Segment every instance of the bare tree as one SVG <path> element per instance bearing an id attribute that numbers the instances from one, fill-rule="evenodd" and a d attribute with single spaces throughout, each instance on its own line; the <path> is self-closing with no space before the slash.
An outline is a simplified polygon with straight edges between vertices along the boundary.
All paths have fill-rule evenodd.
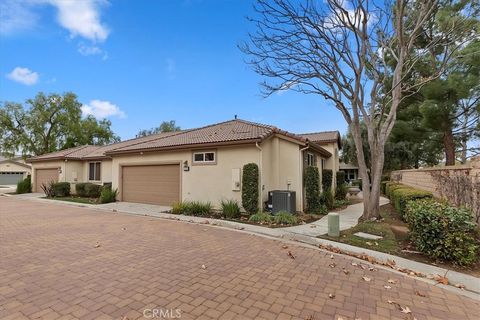
<path id="1" fill-rule="evenodd" d="M 331 102 L 342 114 L 348 124 L 355 143 L 360 176 L 363 182 L 364 209 L 363 219 L 379 217 L 380 181 L 384 163 L 384 149 L 386 141 L 395 123 L 397 109 L 403 98 L 415 92 L 424 84 L 437 77 L 440 73 L 423 78 L 414 83 L 406 78 L 417 62 L 428 54 L 430 48 L 442 41 L 445 46 L 451 45 L 445 38 L 431 40 L 425 51 L 413 54 L 415 41 L 419 39 L 423 26 L 432 20 L 438 7 L 437 0 L 410 1 L 406 0 L 396 0 L 392 3 L 363 0 L 306 0 L 302 2 L 285 0 L 258 0 L 255 6 L 256 16 L 248 19 L 256 25 L 256 31 L 249 35 L 250 40 L 239 47 L 252 58 L 249 62 L 257 73 L 268 78 L 262 85 L 264 95 L 268 96 L 277 91 L 292 90 L 308 94 L 316 94 Z M 367 126 L 371 164 L 368 168 L 361 137 L 361 121 Z M 446 48 L 438 61 L 447 61 L 453 50 Z"/>

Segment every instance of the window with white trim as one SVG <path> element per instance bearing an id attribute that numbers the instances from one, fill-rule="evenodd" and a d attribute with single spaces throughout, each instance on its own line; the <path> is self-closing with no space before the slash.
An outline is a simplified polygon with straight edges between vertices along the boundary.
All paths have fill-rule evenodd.
<path id="1" fill-rule="evenodd" d="M 101 179 L 101 162 L 89 162 L 89 171 L 88 176 L 90 181 L 100 181 Z"/>
<path id="2" fill-rule="evenodd" d="M 194 152 L 193 155 L 193 163 L 196 164 L 212 164 L 216 163 L 216 153 L 213 151 L 209 151 L 207 152 Z"/>
<path id="3" fill-rule="evenodd" d="M 317 166 L 317 158 L 315 154 L 311 153 L 307 153 L 307 165 L 310 166 Z"/>

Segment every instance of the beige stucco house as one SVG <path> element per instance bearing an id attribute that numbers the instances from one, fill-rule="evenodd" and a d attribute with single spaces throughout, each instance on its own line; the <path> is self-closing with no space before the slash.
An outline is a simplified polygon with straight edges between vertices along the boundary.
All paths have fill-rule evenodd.
<path id="1" fill-rule="evenodd" d="M 179 201 L 194 200 L 209 201 L 216 205 L 223 199 L 234 199 L 241 202 L 242 167 L 248 163 L 256 163 L 260 170 L 260 191 L 261 203 L 266 202 L 269 190 L 295 190 L 297 210 L 302 211 L 304 206 L 303 174 L 305 165 L 313 165 L 338 172 L 338 150 L 341 146 L 339 132 L 329 132 L 309 134 L 293 134 L 271 126 L 236 119 L 195 129 L 153 135 L 125 141 L 106 146 L 84 146 L 73 148 L 28 159 L 33 165 L 32 178 L 33 190 L 39 192 L 42 183 L 53 180 L 70 182 L 74 191 L 75 184 L 80 182 L 107 183 L 118 189 L 120 201 L 169 205 Z"/>
<path id="2" fill-rule="evenodd" d="M 27 163 L 19 156 L 14 157 L 10 158 L 0 156 L 0 185 L 16 185 L 20 181 L 24 179 L 31 174 L 31 165 Z"/>

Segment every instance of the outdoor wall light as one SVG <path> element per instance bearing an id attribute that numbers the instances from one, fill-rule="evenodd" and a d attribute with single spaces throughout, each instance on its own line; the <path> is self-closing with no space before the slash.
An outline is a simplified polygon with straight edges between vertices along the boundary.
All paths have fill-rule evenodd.
<path id="1" fill-rule="evenodd" d="M 183 171 L 189 171 L 190 168 L 188 164 L 188 160 L 187 160 L 183 162 Z"/>

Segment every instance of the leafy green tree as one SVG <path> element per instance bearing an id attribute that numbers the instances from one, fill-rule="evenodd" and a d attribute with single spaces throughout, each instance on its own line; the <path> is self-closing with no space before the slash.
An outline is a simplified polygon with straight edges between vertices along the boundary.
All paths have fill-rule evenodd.
<path id="1" fill-rule="evenodd" d="M 174 132 L 179 131 L 181 130 L 180 126 L 177 126 L 175 120 L 172 120 L 168 121 L 163 121 L 159 126 L 154 128 L 141 130 L 136 136 L 138 137 L 142 137 L 155 134 L 166 132 Z"/>
<path id="2" fill-rule="evenodd" d="M 111 123 L 106 119 L 99 121 L 92 117 L 82 118 L 81 104 L 77 99 L 76 95 L 72 93 L 46 95 L 40 92 L 35 98 L 26 100 L 25 105 L 12 102 L 5 102 L 0 108 L 0 152 L 6 155 L 21 153 L 25 156 L 30 155 L 38 155 L 84 144 L 101 145 L 119 141 L 119 137 L 114 134 L 110 127 Z"/>

